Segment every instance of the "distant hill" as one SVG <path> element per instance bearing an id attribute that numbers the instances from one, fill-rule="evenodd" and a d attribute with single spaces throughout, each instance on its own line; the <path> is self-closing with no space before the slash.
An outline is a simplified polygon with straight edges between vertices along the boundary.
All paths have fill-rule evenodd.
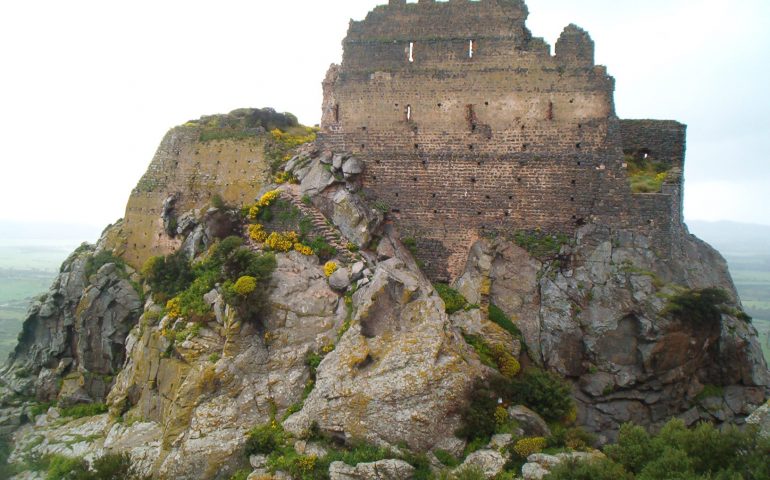
<path id="1" fill-rule="evenodd" d="M 706 241 L 719 250 L 726 256 L 765 255 L 770 256 L 770 225 L 751 224 L 723 221 L 717 222 L 695 221 L 687 221 L 691 233 Z"/>
<path id="2" fill-rule="evenodd" d="M 97 240 L 103 228 L 91 225 L 49 222 L 25 222 L 0 220 L 0 245 L 22 241 L 27 242 L 31 240 L 56 243 L 57 244 L 79 244 L 85 241 L 92 243 Z"/>

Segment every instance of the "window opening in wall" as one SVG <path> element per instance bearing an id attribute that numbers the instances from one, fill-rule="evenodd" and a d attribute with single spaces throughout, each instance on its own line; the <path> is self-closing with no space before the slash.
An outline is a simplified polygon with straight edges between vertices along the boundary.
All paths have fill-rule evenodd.
<path id="1" fill-rule="evenodd" d="M 471 144 L 469 145 L 468 146 L 469 150 L 473 150 L 474 148 L 475 147 Z"/>
<path id="2" fill-rule="evenodd" d="M 485 106 L 489 106 L 489 102 L 487 101 L 485 101 Z"/>
<path id="3" fill-rule="evenodd" d="M 335 104 L 334 107 L 334 120 L 335 122 L 339 122 L 339 108 L 340 110 L 339 104 Z"/>
<path id="4" fill-rule="evenodd" d="M 415 143 L 414 145 L 414 149 L 419 149 L 419 144 Z"/>
<path id="5" fill-rule="evenodd" d="M 436 198 L 437 195 L 434 193 L 432 194 L 432 198 Z"/>
<path id="6" fill-rule="evenodd" d="M 408 61 L 411 63 L 415 62 L 414 61 L 414 42 L 409 42 Z"/>
<path id="7" fill-rule="evenodd" d="M 509 200 L 512 200 L 513 198 L 512 194 L 511 196 L 510 194 L 508 197 Z"/>
<path id="8" fill-rule="evenodd" d="M 367 129 L 367 127 L 365 126 L 363 126 L 361 127 L 362 131 L 366 131 Z"/>
<path id="9" fill-rule="evenodd" d="M 437 105 L 440 109 L 442 107 L 442 103 L 438 103 Z"/>
<path id="10" fill-rule="evenodd" d="M 365 149 L 365 144 L 361 144 L 361 149 Z"/>
<path id="11" fill-rule="evenodd" d="M 469 40 L 469 50 L 468 52 L 469 58 L 473 58 L 475 51 L 475 41 L 473 40 Z"/>
<path id="12" fill-rule="evenodd" d="M 580 149 L 581 147 L 581 143 L 577 143 L 576 145 L 576 149 Z"/>
<path id="13" fill-rule="evenodd" d="M 491 200 L 491 197 L 488 195 L 486 195 L 485 198 L 487 200 Z"/>
<path id="14" fill-rule="evenodd" d="M 407 105 L 406 110 L 406 119 L 407 121 L 411 121 L 412 119 L 412 109 L 411 105 Z"/>
<path id="15" fill-rule="evenodd" d="M 553 102 L 551 102 L 549 101 L 548 111 L 547 115 L 547 119 L 550 121 L 552 121 L 554 116 L 554 107 Z"/>

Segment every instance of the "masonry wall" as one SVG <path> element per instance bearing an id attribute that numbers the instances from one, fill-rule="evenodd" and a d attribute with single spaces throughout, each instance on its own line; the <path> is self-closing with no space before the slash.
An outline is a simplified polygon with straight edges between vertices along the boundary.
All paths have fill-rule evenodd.
<path id="1" fill-rule="evenodd" d="M 445 2 L 422 1 L 414 5 L 395 0 L 372 11 L 363 22 L 351 22 L 341 66 L 332 66 L 325 81 L 321 140 L 331 149 L 352 152 L 367 162 L 363 185 L 369 194 L 388 205 L 403 234 L 416 238 L 419 256 L 434 279 L 450 279 L 462 270 L 470 243 L 489 230 L 507 233 L 527 229 L 569 233 L 587 221 L 623 226 L 641 223 L 643 215 L 654 215 L 661 202 L 647 198 L 636 202 L 631 195 L 623 162 L 623 134 L 645 145 L 649 128 L 619 122 L 614 113 L 614 82 L 604 67 L 593 65 L 593 43 L 587 33 L 570 24 L 557 43 L 555 56 L 543 39 L 533 38 L 525 25 L 528 10 L 520 0 L 456 0 Z"/>
<path id="2" fill-rule="evenodd" d="M 170 238 L 163 230 L 162 209 L 164 200 L 173 194 L 177 195 L 175 211 L 180 215 L 190 210 L 209 208 L 213 195 L 218 195 L 227 203 L 233 205 L 244 205 L 251 203 L 261 188 L 270 181 L 269 168 L 263 152 L 264 139 L 257 136 L 247 138 L 219 140 L 204 142 L 199 141 L 200 127 L 175 127 L 163 139 L 147 171 L 129 198 L 122 228 L 119 250 L 130 265 L 139 268 L 149 256 L 170 254 L 179 248 L 179 239 Z"/>

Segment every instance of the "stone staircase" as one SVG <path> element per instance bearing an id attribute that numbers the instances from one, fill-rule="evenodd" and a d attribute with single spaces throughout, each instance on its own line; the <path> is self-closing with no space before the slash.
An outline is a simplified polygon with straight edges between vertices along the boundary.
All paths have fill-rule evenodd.
<path id="1" fill-rule="evenodd" d="M 327 243 L 337 250 L 337 257 L 349 263 L 355 262 L 359 260 L 354 254 L 349 251 L 345 237 L 340 234 L 335 228 L 331 226 L 324 215 L 316 208 L 311 204 L 309 205 L 302 201 L 300 190 L 298 185 L 286 184 L 280 188 L 281 193 L 281 197 L 287 200 L 301 212 L 306 217 L 310 219 L 315 232 L 324 238 Z"/>

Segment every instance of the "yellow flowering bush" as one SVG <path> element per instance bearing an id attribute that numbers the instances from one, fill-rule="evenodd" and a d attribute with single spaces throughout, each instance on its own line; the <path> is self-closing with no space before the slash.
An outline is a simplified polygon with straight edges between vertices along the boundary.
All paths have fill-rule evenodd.
<path id="1" fill-rule="evenodd" d="M 267 239 L 268 235 L 265 231 L 263 225 L 259 224 L 251 224 L 248 228 L 249 237 L 253 240 L 257 242 L 263 242 Z"/>
<path id="2" fill-rule="evenodd" d="M 514 378 L 521 371 L 521 366 L 517 359 L 507 351 L 503 345 L 497 344 L 492 347 L 492 351 L 499 370 L 502 374 L 508 378 Z"/>
<path id="3" fill-rule="evenodd" d="M 302 254 L 302 255 L 309 256 L 313 255 L 314 253 L 311 247 L 304 245 L 300 243 L 295 243 L 294 245 L 294 249 L 298 252 Z"/>
<path id="4" fill-rule="evenodd" d="M 179 297 L 174 297 L 167 302 L 166 307 L 167 315 L 172 319 L 177 319 L 181 317 L 181 302 Z"/>
<path id="5" fill-rule="evenodd" d="M 239 295 L 243 296 L 247 296 L 255 290 L 257 286 L 257 278 L 250 276 L 242 276 L 234 283 L 233 287 L 233 291 Z"/>
<path id="6" fill-rule="evenodd" d="M 248 217 L 253 220 L 256 219 L 259 214 L 260 210 L 260 208 L 258 205 L 254 205 L 250 207 Z"/>
<path id="7" fill-rule="evenodd" d="M 333 261 L 328 261 L 324 266 L 324 274 L 328 277 L 329 277 L 337 271 L 339 267 L 338 267 L 337 263 Z"/>
<path id="8" fill-rule="evenodd" d="M 332 345 L 331 343 L 326 345 L 321 349 L 322 353 L 327 354 L 333 351 L 334 351 L 335 347 L 333 343 Z"/>
<path id="9" fill-rule="evenodd" d="M 280 190 L 273 190 L 269 191 L 262 195 L 256 206 L 263 207 L 267 207 L 273 204 L 280 195 Z"/>
<path id="10" fill-rule="evenodd" d="M 546 447 L 547 443 L 546 439 L 542 437 L 529 437 L 517 441 L 513 448 L 514 450 L 520 457 L 525 459 L 535 453 L 539 453 Z"/>
<path id="11" fill-rule="evenodd" d="M 291 183 L 294 184 L 299 182 L 297 180 L 292 173 L 283 171 L 281 171 L 276 174 L 273 181 L 277 184 Z"/>
<path id="12" fill-rule="evenodd" d="M 296 233 L 293 236 L 289 235 L 295 232 L 282 233 L 276 232 L 272 232 L 267 237 L 264 243 L 266 247 L 274 251 L 281 252 L 287 252 L 292 249 L 296 240 Z"/>

